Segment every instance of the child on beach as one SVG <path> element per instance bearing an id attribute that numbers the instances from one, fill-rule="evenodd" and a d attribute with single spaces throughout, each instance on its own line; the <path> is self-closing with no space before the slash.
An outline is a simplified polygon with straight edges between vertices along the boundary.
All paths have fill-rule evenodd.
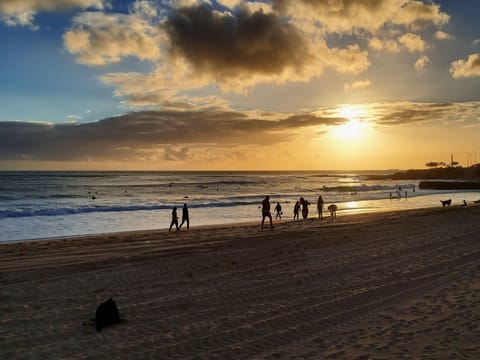
<path id="1" fill-rule="evenodd" d="M 277 204 L 275 208 L 276 213 L 275 220 L 280 219 L 281 221 L 282 210 L 281 206 L 279 202 L 277 202 Z"/>
<path id="2" fill-rule="evenodd" d="M 294 220 L 298 220 L 299 218 L 300 203 L 301 202 L 297 201 L 294 206 Z"/>
<path id="3" fill-rule="evenodd" d="M 175 206 L 172 210 L 172 218 L 171 223 L 169 229 L 169 231 L 171 231 L 173 224 L 174 226 L 175 224 L 177 232 L 179 230 L 178 219 L 177 213 L 177 209 Z"/>

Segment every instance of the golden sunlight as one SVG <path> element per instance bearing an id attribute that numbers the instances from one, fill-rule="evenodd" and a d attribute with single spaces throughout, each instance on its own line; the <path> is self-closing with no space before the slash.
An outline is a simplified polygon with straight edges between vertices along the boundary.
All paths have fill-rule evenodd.
<path id="1" fill-rule="evenodd" d="M 342 139 L 357 139 L 365 136 L 370 128 L 370 123 L 369 125 L 368 119 L 370 115 L 367 107 L 363 105 L 344 105 L 337 110 L 337 116 L 348 119 L 348 122 L 342 125 L 337 126 L 331 129 L 332 134 L 336 137 Z"/>

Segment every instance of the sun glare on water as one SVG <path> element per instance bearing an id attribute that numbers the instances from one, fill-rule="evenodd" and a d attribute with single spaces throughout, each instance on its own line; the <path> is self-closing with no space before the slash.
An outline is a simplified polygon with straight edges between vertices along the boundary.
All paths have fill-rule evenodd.
<path id="1" fill-rule="evenodd" d="M 365 136 L 370 129 L 370 125 L 368 121 L 369 113 L 368 108 L 364 106 L 360 105 L 345 105 L 338 109 L 337 116 L 344 118 L 348 120 L 345 124 L 334 127 L 331 131 L 334 136 L 341 139 L 347 139 L 351 140 L 360 138 Z"/>

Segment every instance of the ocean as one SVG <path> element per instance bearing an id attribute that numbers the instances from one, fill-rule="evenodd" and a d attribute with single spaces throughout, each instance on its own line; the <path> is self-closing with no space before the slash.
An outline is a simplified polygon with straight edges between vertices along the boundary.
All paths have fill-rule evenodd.
<path id="1" fill-rule="evenodd" d="M 181 219 L 181 208 L 185 202 L 190 210 L 190 231 L 196 226 L 261 221 L 261 203 L 265 195 L 270 195 L 272 211 L 278 201 L 282 205 L 283 220 L 292 221 L 294 204 L 301 196 L 311 203 L 309 217 L 318 217 L 316 206 L 318 196 L 322 195 L 326 207 L 333 202 L 339 206 L 337 216 L 377 211 L 391 211 L 436 206 L 440 206 L 440 199 L 452 198 L 453 205 L 480 199 L 480 191 L 460 191 L 418 190 L 419 180 L 396 181 L 390 180 L 372 180 L 367 176 L 389 173 L 384 171 L 321 171 L 263 172 L 257 171 L 239 172 L 197 171 L 175 172 L 166 171 L 150 172 L 107 172 L 95 171 L 73 172 L 46 171 L 40 172 L 26 172 L 2 171 L 0 175 L 0 241 L 5 242 L 139 230 L 168 229 L 171 218 L 171 210 L 175 206 Z"/>

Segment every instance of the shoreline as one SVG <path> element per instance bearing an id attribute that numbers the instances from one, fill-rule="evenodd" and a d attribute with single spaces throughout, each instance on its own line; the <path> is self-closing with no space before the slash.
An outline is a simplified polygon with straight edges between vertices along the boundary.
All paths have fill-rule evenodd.
<path id="1" fill-rule="evenodd" d="M 194 228 L 190 232 L 146 231 L 17 243 L 0 245 L 0 320 L 1 358 L 88 358 L 111 357 L 120 359 L 143 358 L 238 358 L 369 359 L 428 358 L 443 359 L 480 357 L 480 314 L 478 310 L 480 303 L 480 244 L 478 240 L 478 223 L 480 207 L 434 208 L 343 216 L 333 219 L 281 222 L 273 230 L 260 228 L 260 223 Z M 125 323 L 105 328 L 99 333 L 81 323 L 94 316 L 97 304 L 114 297 Z"/>
<path id="2" fill-rule="evenodd" d="M 93 237 L 118 236 L 129 236 L 142 235 L 153 232 L 168 232 L 168 226 L 151 229 L 111 232 L 104 232 L 88 234 L 83 234 L 63 236 L 59 236 L 40 238 L 36 238 L 13 240 L 0 241 L 0 246 L 18 243 L 40 242 L 47 241 L 62 241 L 66 239 L 85 239 L 87 240 Z M 439 207 L 427 207 L 408 209 L 400 209 L 396 210 L 388 209 L 375 209 L 367 211 L 357 212 L 354 211 L 350 212 L 343 209 L 338 210 L 339 217 L 350 216 L 354 216 L 377 213 L 403 212 L 408 211 L 424 209 L 434 209 Z M 260 215 L 258 221 L 227 222 L 229 223 L 202 225 L 196 225 L 191 227 L 192 231 L 204 229 L 216 229 L 235 226 L 234 227 L 253 225 L 261 223 L 261 218 Z M 291 219 L 285 220 L 273 220 L 273 224 L 318 220 L 318 217 L 310 217 L 306 219 L 295 220 Z M 327 209 L 324 209 L 324 219 L 331 217 Z M 187 232 L 184 230 L 177 232 L 182 233 Z M 172 231 L 171 233 L 176 233 L 176 231 Z M 272 219 L 274 216 L 272 213 Z"/>
<path id="3" fill-rule="evenodd" d="M 66 238 L 71 239 L 88 239 L 94 237 L 133 235 L 137 234 L 140 235 L 151 232 L 159 232 L 168 231 L 168 226 L 149 229 L 132 230 L 113 232 L 103 232 L 83 234 L 77 234 L 62 236 L 58 236 L 34 238 L 20 239 L 0 241 L 0 245 L 7 244 L 44 241 L 61 241 Z M 372 208 L 361 208 L 358 212 L 356 208 L 340 208 L 337 212 L 338 217 L 352 216 L 356 216 L 368 214 L 376 214 L 398 212 L 405 212 L 419 210 L 431 210 L 439 208 L 441 206 L 430 206 L 415 206 L 404 208 L 386 208 L 382 207 Z M 224 227 L 253 225 L 261 222 L 261 217 L 259 214 L 258 219 L 245 221 L 233 222 L 228 222 L 216 224 L 208 224 L 192 225 L 191 230 L 214 228 L 224 228 Z M 273 220 L 274 225 L 287 222 L 297 222 L 289 217 L 287 219 L 281 220 Z M 323 214 L 325 219 L 331 216 L 325 206 Z M 315 204 L 311 204 L 312 208 L 311 213 L 317 214 Z M 480 205 L 469 199 L 470 207 Z M 318 216 L 310 216 L 306 221 L 318 219 Z M 463 207 L 459 202 L 451 206 L 454 207 Z M 394 198 L 392 199 L 386 199 L 383 201 L 397 201 L 400 199 Z M 305 221 L 305 219 L 300 219 L 299 221 Z M 400 200 L 404 200 L 403 196 Z M 273 212 L 271 217 L 274 217 Z M 361 203 L 366 201 L 359 201 Z M 184 230 L 179 232 L 186 232 Z"/>
<path id="4" fill-rule="evenodd" d="M 2 271 L 1 263 L 4 257 L 16 252 L 16 248 L 29 251 L 48 250 L 57 247 L 61 248 L 70 246 L 79 247 L 87 246 L 93 248 L 107 244 L 113 248 L 119 245 L 138 245 L 154 243 L 158 246 L 160 250 L 174 248 L 178 245 L 183 248 L 187 245 L 203 244 L 205 241 L 198 240 L 206 236 L 210 237 L 214 235 L 221 238 L 225 232 L 239 232 L 239 238 L 245 232 L 247 237 L 254 232 L 257 238 L 264 235 L 279 236 L 286 231 L 291 235 L 292 230 L 306 230 L 310 234 L 324 227 L 338 227 L 342 225 L 349 226 L 358 223 L 368 223 L 399 218 L 405 220 L 419 216 L 432 216 L 455 211 L 480 211 L 479 205 L 465 207 L 458 205 L 443 208 L 440 206 L 423 208 L 405 209 L 390 211 L 377 211 L 357 213 L 347 213 L 332 219 L 329 214 L 320 219 L 316 217 L 310 217 L 306 219 L 273 221 L 274 229 L 270 228 L 266 222 L 264 229 L 260 228 L 261 219 L 254 221 L 208 225 L 202 225 L 191 227 L 189 231 L 182 230 L 169 232 L 167 228 L 114 232 L 116 233 L 102 233 L 35 239 L 29 239 L 0 243 L 0 275 Z M 141 254 L 132 253 L 126 256 L 127 260 L 134 255 L 144 256 L 143 250 Z M 218 242 L 233 243 L 234 238 Z M 25 255 L 22 251 L 21 256 Z"/>
<path id="5" fill-rule="evenodd" d="M 244 175 L 230 178 L 206 172 L 206 176 L 191 176 L 186 183 L 178 183 L 178 189 L 173 175 L 159 175 L 155 172 L 147 176 L 138 176 L 128 172 L 120 176 L 102 175 L 102 182 L 95 188 L 97 174 L 86 172 L 84 177 L 55 175 L 6 178 L 7 199 L 11 195 L 12 201 L 3 202 L 0 212 L 1 242 L 6 243 L 97 234 L 164 229 L 169 227 L 172 206 L 182 206 L 188 194 L 193 226 L 220 224 L 225 225 L 237 222 L 259 221 L 260 212 L 257 207 L 263 197 L 263 193 L 271 193 L 282 205 L 286 219 L 293 217 L 293 206 L 301 195 L 312 202 L 311 215 L 316 218 L 315 202 L 318 194 L 324 194 L 326 205 L 334 203 L 339 207 L 338 214 L 353 213 L 428 207 L 441 203 L 437 200 L 452 198 L 453 205 L 464 200 L 471 201 L 480 199 L 480 193 L 451 191 L 448 195 L 445 191 L 414 191 L 418 186 L 417 182 L 373 181 L 364 180 L 364 175 L 347 173 L 327 174 L 322 171 L 315 171 L 309 175 L 291 175 L 254 176 Z M 16 190 L 16 181 L 24 181 L 27 188 L 31 182 L 40 184 L 26 201 L 21 200 L 24 195 Z M 87 191 L 98 191 L 99 196 L 95 201 L 86 196 Z M 67 186 L 59 188 L 51 184 L 52 178 Z M 404 190 L 400 199 L 396 191 L 400 187 Z"/>

